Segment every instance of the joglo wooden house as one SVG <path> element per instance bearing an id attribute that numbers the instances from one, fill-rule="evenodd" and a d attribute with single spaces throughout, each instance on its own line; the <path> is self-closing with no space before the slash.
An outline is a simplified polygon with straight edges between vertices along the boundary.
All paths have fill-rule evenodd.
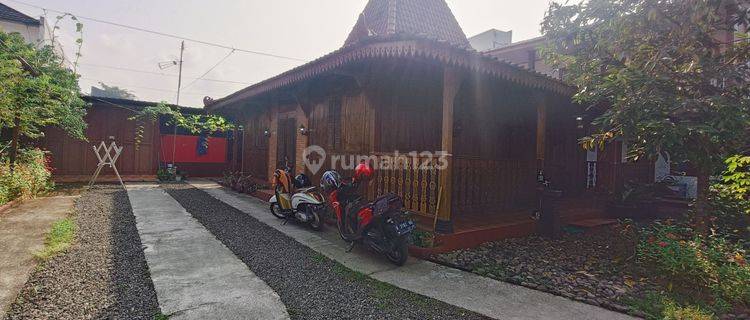
<path id="1" fill-rule="evenodd" d="M 379 168 L 367 191 L 370 196 L 391 192 L 402 196 L 406 207 L 428 222 L 437 214 L 437 232 L 450 235 L 471 231 L 476 241 L 523 234 L 534 231 L 530 215 L 537 206 L 537 174 L 540 169 L 567 198 L 575 198 L 583 194 L 586 184 L 586 155 L 577 142 L 582 133 L 579 116 L 582 110 L 571 102 L 572 89 L 556 79 L 486 56 L 471 49 L 465 35 L 444 0 L 370 0 L 343 46 L 332 53 L 215 101 L 206 107 L 210 112 L 224 115 L 243 125 L 244 135 L 237 152 L 242 155 L 241 171 L 269 181 L 275 169 L 290 164 L 298 172 L 307 172 L 315 182 L 322 172 L 331 168 L 331 161 L 323 162 L 323 167 L 315 173 L 305 166 L 305 147 L 316 145 L 325 150 L 328 159 L 335 155 L 391 155 L 395 152 L 418 154 L 409 163 L 389 169 Z M 438 159 L 421 156 L 427 152 L 446 154 L 447 166 L 437 170 Z M 415 168 L 415 162 L 428 165 Z"/>

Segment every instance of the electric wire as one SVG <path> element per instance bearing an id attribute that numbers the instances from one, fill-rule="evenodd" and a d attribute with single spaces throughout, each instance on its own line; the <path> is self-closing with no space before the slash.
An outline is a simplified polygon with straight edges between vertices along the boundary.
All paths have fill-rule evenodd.
<path id="1" fill-rule="evenodd" d="M 110 25 L 137 31 L 173 38 L 216 47 L 233 50 L 240 52 L 264 56 L 300 62 L 307 62 L 307 60 L 303 59 L 265 52 L 253 50 L 238 48 L 231 46 L 187 37 L 164 32 L 157 31 L 125 24 L 91 17 L 83 16 L 69 12 L 48 8 L 26 2 L 15 0 L 7 0 L 9 1 L 35 8 L 42 10 L 46 10 L 62 14 L 67 13 L 72 15 L 77 18 Z"/>
<path id="2" fill-rule="evenodd" d="M 216 68 L 229 58 L 235 51 L 233 48 L 232 50 L 215 64 L 205 72 L 199 77 L 194 80 L 184 87 L 182 89 L 186 89 L 195 83 L 199 80 L 200 80 L 205 76 Z"/>
<path id="3" fill-rule="evenodd" d="M 124 67 L 97 64 L 83 63 L 79 63 L 79 65 L 83 66 L 99 68 L 103 68 L 122 71 L 141 73 L 148 74 L 163 76 L 171 77 L 175 78 L 179 76 L 175 74 L 164 73 L 152 71 L 136 69 Z M 227 80 L 222 80 L 206 78 L 188 77 L 184 77 L 182 78 L 193 79 L 198 79 L 202 81 L 218 82 L 225 83 L 239 84 L 246 85 L 250 85 L 251 83 L 237 81 Z"/>

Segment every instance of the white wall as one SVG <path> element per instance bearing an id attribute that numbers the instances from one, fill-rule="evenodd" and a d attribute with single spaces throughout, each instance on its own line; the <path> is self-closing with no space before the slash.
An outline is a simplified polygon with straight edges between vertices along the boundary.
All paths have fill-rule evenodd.
<path id="1" fill-rule="evenodd" d="M 471 45 L 475 50 L 480 51 L 485 51 L 505 46 L 511 44 L 512 38 L 512 31 L 508 31 L 506 32 L 498 30 L 489 30 L 487 31 L 472 37 L 468 39 Z"/>
<path id="2" fill-rule="evenodd" d="M 21 34 L 24 39 L 29 43 L 36 44 L 44 40 L 43 29 L 41 26 L 31 26 L 14 22 L 0 20 L 0 30 L 7 33 L 17 32 Z"/>

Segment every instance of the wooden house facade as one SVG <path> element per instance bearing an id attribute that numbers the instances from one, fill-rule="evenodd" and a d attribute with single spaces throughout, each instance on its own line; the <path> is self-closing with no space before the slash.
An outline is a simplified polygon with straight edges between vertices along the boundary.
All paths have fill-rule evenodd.
<path id="1" fill-rule="evenodd" d="M 436 216 L 438 232 L 453 233 L 455 226 L 470 226 L 491 221 L 522 219 L 526 221 L 538 204 L 536 178 L 540 170 L 568 197 L 578 196 L 585 190 L 585 153 L 576 142 L 583 132 L 577 119 L 582 111 L 570 102 L 573 90 L 556 79 L 481 54 L 470 49 L 467 39 L 444 0 L 370 0 L 342 48 L 311 62 L 217 100 L 206 107 L 210 112 L 226 115 L 244 126 L 241 170 L 269 181 L 275 169 L 287 164 L 316 178 L 327 169 L 344 170 L 352 161 L 349 155 L 391 156 L 396 152 L 411 155 L 396 166 L 376 169 L 376 176 L 367 188 L 368 196 L 394 192 L 403 197 L 406 208 L 429 220 Z M 327 154 L 320 171 L 311 172 L 304 162 L 314 162 L 304 150 L 310 146 L 320 146 Z M 330 160 L 335 156 L 344 160 L 333 165 Z"/>

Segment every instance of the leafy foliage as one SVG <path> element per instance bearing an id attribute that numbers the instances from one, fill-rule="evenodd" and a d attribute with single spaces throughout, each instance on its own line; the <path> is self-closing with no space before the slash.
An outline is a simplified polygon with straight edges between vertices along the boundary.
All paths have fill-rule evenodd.
<path id="1" fill-rule="evenodd" d="M 744 199 L 746 200 L 750 200 L 750 156 L 744 156 L 736 155 L 731 157 L 730 157 L 725 161 L 727 168 L 724 173 L 722 179 L 723 184 L 732 192 L 735 194 L 738 200 Z M 750 210 L 746 213 L 750 214 Z"/>
<path id="2" fill-rule="evenodd" d="M 31 198 L 50 190 L 53 186 L 51 180 L 51 169 L 48 164 L 47 160 L 43 151 L 36 149 L 31 150 L 22 150 L 19 157 L 15 170 L 11 173 L 10 168 L 9 160 L 6 158 L 0 160 L 0 206 L 17 198 Z"/>
<path id="3" fill-rule="evenodd" d="M 728 241 L 720 236 L 705 237 L 695 232 L 690 226 L 665 222 L 656 224 L 642 231 L 642 239 L 638 247 L 638 262 L 667 282 L 667 290 L 674 293 L 687 292 L 694 296 L 696 292 L 709 297 L 716 311 L 725 312 L 733 306 L 750 306 L 750 267 L 746 260 L 746 253 L 741 243 Z"/>
<path id="4" fill-rule="evenodd" d="M 67 18 L 75 24 L 75 32 L 77 36 L 75 39 L 76 51 L 74 55 L 75 57 L 74 61 L 71 62 L 73 66 L 73 73 L 77 73 L 77 69 L 79 64 L 79 61 L 82 56 L 81 51 L 83 43 L 83 25 L 78 18 L 74 15 L 70 13 L 64 13 L 55 17 L 55 22 L 52 29 L 50 38 L 51 46 L 57 46 L 57 32 L 61 29 L 60 24 L 62 22 Z M 46 18 L 46 11 L 45 16 Z"/>
<path id="5" fill-rule="evenodd" d="M 750 106 L 748 80 L 750 76 L 750 42 L 745 34 L 737 32 L 738 41 L 730 41 L 725 35 L 734 33 L 734 24 L 748 23 L 747 10 L 730 1 L 706 0 L 663 1 L 657 0 L 589 0 L 579 4 L 552 3 L 542 25 L 542 31 L 550 41 L 544 55 L 550 64 L 564 71 L 565 80 L 579 88 L 574 100 L 589 107 L 599 115 L 593 122 L 595 132 L 581 141 L 584 147 L 592 148 L 621 137 L 630 145 L 630 157 L 635 159 L 667 151 L 675 159 L 686 159 L 705 172 L 712 172 L 728 156 L 747 146 L 750 129 Z"/>
<path id="6" fill-rule="evenodd" d="M 435 243 L 435 238 L 433 233 L 427 231 L 419 230 L 415 230 L 412 234 L 412 242 L 414 246 L 425 248 L 429 248 L 434 247 Z"/>
<path id="7" fill-rule="evenodd" d="M 136 95 L 126 89 L 115 86 L 110 86 L 102 82 L 98 82 L 101 87 L 101 92 L 98 93 L 99 96 L 109 98 L 129 99 L 131 100 L 136 99 Z"/>
<path id="8" fill-rule="evenodd" d="M 38 48 L 26 43 L 18 33 L 9 34 L 0 32 L 0 125 L 5 128 L 19 128 L 19 134 L 31 138 L 36 138 L 42 135 L 41 130 L 46 126 L 58 126 L 74 138 L 85 139 L 84 131 L 86 124 L 83 118 L 85 114 L 85 103 L 80 97 L 77 74 L 64 67 L 62 58 L 55 53 L 53 47 L 48 45 Z"/>
<path id="9" fill-rule="evenodd" d="M 721 184 L 716 184 L 710 189 L 709 199 L 712 214 L 710 224 L 713 233 L 731 240 L 746 240 L 750 239 L 750 199 L 742 198 L 738 198 L 737 193 L 725 185 Z"/>
<path id="10" fill-rule="evenodd" d="M 217 132 L 224 132 L 232 130 L 236 127 L 226 119 L 217 115 L 186 115 L 180 112 L 178 107 L 169 105 L 165 102 L 161 102 L 154 106 L 146 107 L 130 119 L 138 122 L 135 139 L 136 147 L 141 143 L 143 137 L 145 121 L 155 122 L 161 117 L 166 117 L 167 124 L 176 126 L 187 130 L 193 134 L 199 134 L 203 133 L 210 134 Z"/>

